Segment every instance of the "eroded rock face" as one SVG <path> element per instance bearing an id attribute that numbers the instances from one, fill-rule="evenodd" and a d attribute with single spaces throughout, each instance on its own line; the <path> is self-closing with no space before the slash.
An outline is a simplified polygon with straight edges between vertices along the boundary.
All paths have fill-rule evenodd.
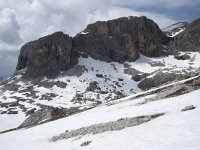
<path id="1" fill-rule="evenodd" d="M 158 56 L 162 54 L 162 44 L 166 42 L 167 38 L 164 34 L 159 28 L 158 25 L 151 20 L 144 17 L 130 17 L 128 18 L 125 17 L 114 20 L 106 21 L 99 21 L 93 24 L 88 25 L 84 32 L 80 33 L 73 38 L 75 48 L 88 54 L 92 57 L 96 59 L 110 61 L 116 61 L 120 62 L 127 61 L 135 61 L 139 56 L 139 52 L 147 56 Z"/>
<path id="2" fill-rule="evenodd" d="M 183 51 L 199 51 L 200 53 L 200 18 L 194 21 L 190 24 L 188 25 L 186 29 L 175 38 L 173 48 L 176 49 Z"/>
<path id="3" fill-rule="evenodd" d="M 27 69 L 25 73 L 24 77 L 29 78 L 35 78 L 41 76 L 45 76 L 49 78 L 53 78 L 61 72 L 59 71 L 63 71 L 67 70 L 77 63 L 77 55 L 74 49 L 73 50 L 73 45 L 72 38 L 71 38 L 67 35 L 66 35 L 61 32 L 57 32 L 53 34 L 45 37 L 44 37 L 32 42 L 30 42 L 24 45 L 21 49 L 20 54 L 18 60 L 17 68 L 15 69 L 20 70 L 25 68 Z"/>

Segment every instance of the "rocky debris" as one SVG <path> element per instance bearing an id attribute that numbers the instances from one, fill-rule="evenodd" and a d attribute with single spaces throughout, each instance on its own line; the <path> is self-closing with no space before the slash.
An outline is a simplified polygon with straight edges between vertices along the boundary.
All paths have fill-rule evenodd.
<path id="1" fill-rule="evenodd" d="M 132 66 L 130 64 L 126 63 L 124 63 L 124 68 L 130 68 Z"/>
<path id="2" fill-rule="evenodd" d="M 86 29 L 82 32 L 76 35 L 73 39 L 75 48 L 81 52 L 85 52 L 95 59 L 106 61 L 115 61 L 119 62 L 130 61 L 135 61 L 139 56 L 139 52 L 147 56 L 158 56 L 162 55 L 163 44 L 164 44 L 170 39 L 159 29 L 158 25 L 151 20 L 145 17 L 123 17 L 118 19 L 107 21 L 99 21 L 93 24 L 89 24 Z"/>
<path id="3" fill-rule="evenodd" d="M 98 82 L 94 81 L 92 82 L 90 82 L 88 87 L 86 88 L 86 92 L 90 91 L 95 92 L 96 90 L 100 91 L 101 90 L 99 86 L 98 87 Z"/>
<path id="4" fill-rule="evenodd" d="M 34 86 L 30 86 L 22 90 L 19 90 L 19 93 L 23 93 L 23 95 L 24 95 L 28 98 L 30 98 L 35 99 L 39 97 L 37 94 L 38 92 L 39 94 L 39 91 L 35 91 L 33 87 Z"/>
<path id="5" fill-rule="evenodd" d="M 103 78 L 105 77 L 101 74 L 96 74 L 96 77 L 99 78 Z"/>
<path id="6" fill-rule="evenodd" d="M 150 77 L 147 77 L 143 79 L 143 80 L 139 82 L 138 87 L 143 90 L 147 90 L 154 87 L 158 87 L 159 86 L 173 81 L 180 80 L 186 78 L 186 76 L 184 76 L 184 75 L 180 73 L 178 74 L 179 73 L 168 72 L 164 73 L 163 71 L 160 71 L 156 73 Z"/>
<path id="7" fill-rule="evenodd" d="M 53 88 L 51 87 L 56 86 L 60 88 L 66 88 L 67 84 L 67 83 L 59 81 L 52 82 L 48 81 L 40 81 L 40 83 L 39 81 L 37 85 L 40 87 L 49 88 Z"/>
<path id="8" fill-rule="evenodd" d="M 54 99 L 54 98 L 58 96 L 57 94 L 51 93 L 45 93 L 47 94 L 42 94 L 39 100 L 45 100 L 50 101 Z"/>
<path id="9" fill-rule="evenodd" d="M 154 115 L 141 116 L 130 118 L 122 118 L 116 121 L 112 121 L 110 122 L 97 124 L 86 127 L 84 127 L 77 129 L 66 132 L 57 136 L 52 137 L 50 140 L 52 142 L 56 142 L 63 139 L 68 139 L 74 137 L 80 136 L 84 136 L 90 134 L 98 134 L 110 131 L 117 131 L 125 129 L 125 128 L 134 126 L 139 125 L 146 122 L 151 121 L 151 120 L 159 117 L 165 114 L 156 114 Z"/>
<path id="10" fill-rule="evenodd" d="M 190 105 L 186 106 L 186 107 L 181 110 L 183 111 L 187 111 L 195 109 L 195 107 L 193 105 Z"/>
<path id="11" fill-rule="evenodd" d="M 141 102 L 136 104 L 137 106 L 145 104 L 149 102 L 160 100 L 172 97 L 174 97 L 184 94 L 188 93 L 194 90 L 195 88 L 193 86 L 185 84 L 180 84 L 182 85 L 175 85 L 171 87 L 169 87 L 159 92 L 157 92 L 155 96 L 149 98 L 145 98 L 144 101 Z"/>
<path id="12" fill-rule="evenodd" d="M 124 79 L 120 78 L 118 78 L 118 81 L 122 82 Z"/>
<path id="13" fill-rule="evenodd" d="M 27 117 L 28 116 L 29 116 L 33 114 L 34 112 L 35 114 L 36 108 L 34 108 L 30 110 L 25 113 Z"/>
<path id="14" fill-rule="evenodd" d="M 80 145 L 83 146 L 87 146 L 93 141 L 87 141 L 85 142 L 84 142 Z"/>
<path id="15" fill-rule="evenodd" d="M 113 100 L 120 99 L 125 97 L 128 96 L 123 93 L 124 92 L 119 91 L 115 91 L 117 92 L 114 92 L 116 96 L 115 96 Z"/>
<path id="16" fill-rule="evenodd" d="M 19 128 L 30 127 L 37 125 L 41 123 L 53 120 L 64 117 L 68 116 L 67 115 L 67 110 L 63 108 L 56 108 L 48 106 L 41 106 L 42 108 L 31 114 L 19 127 Z"/>
<path id="17" fill-rule="evenodd" d="M 17 99 L 16 101 L 12 102 L 4 103 L 0 102 L 0 108 L 4 108 L 7 110 L 3 111 L 0 110 L 0 114 L 18 114 L 19 109 L 21 109 L 21 111 L 26 112 L 27 110 L 27 108 L 23 105 L 18 102 L 21 101 Z"/>
<path id="18" fill-rule="evenodd" d="M 167 86 L 160 87 L 155 89 L 153 89 L 144 93 L 139 94 L 132 98 L 132 100 L 135 100 L 137 98 L 141 98 L 150 95 L 154 95 L 154 96 L 149 98 L 145 98 L 143 102 L 140 102 L 135 105 L 139 105 L 146 104 L 148 102 L 150 102 L 164 99 L 181 95 L 191 92 L 200 88 L 200 75 L 198 75 L 186 81 L 177 83 L 176 84 L 172 84 Z M 113 105 L 111 102 L 109 105 Z"/>
<path id="19" fill-rule="evenodd" d="M 4 86 L 0 89 L 5 92 L 5 91 L 9 90 L 7 91 L 18 91 L 18 89 L 20 86 L 14 83 L 6 83 L 8 84 L 4 84 Z"/>
<path id="20" fill-rule="evenodd" d="M 184 55 L 176 55 L 173 57 L 179 60 L 189 60 L 190 59 L 190 55 L 186 54 L 182 54 Z"/>
<path id="21" fill-rule="evenodd" d="M 96 99 L 98 98 L 95 99 L 95 98 L 86 97 L 84 94 L 85 93 L 76 93 L 76 94 L 72 100 L 70 101 L 73 102 L 75 104 L 82 104 L 88 102 L 90 102 L 94 104 L 95 105 L 103 102 L 100 101 Z"/>
<path id="22" fill-rule="evenodd" d="M 132 75 L 131 79 L 132 79 L 137 82 L 140 81 L 149 75 L 149 74 L 141 72 L 133 68 L 128 68 L 130 67 L 126 68 L 125 67 L 124 72 L 125 74 Z"/>
<path id="23" fill-rule="evenodd" d="M 137 82 L 142 80 L 143 79 L 149 75 L 145 73 L 143 74 L 138 74 L 131 77 L 131 79 Z"/>
<path id="24" fill-rule="evenodd" d="M 84 72 L 88 72 L 88 70 L 85 66 L 81 65 L 75 65 L 74 67 L 62 73 L 61 76 L 73 76 L 80 77 Z"/>
<path id="25" fill-rule="evenodd" d="M 183 51 L 196 51 L 200 52 L 200 39 L 199 41 L 200 37 L 200 18 L 196 20 L 195 20 L 187 26 L 185 30 L 183 32 L 176 36 L 173 44 L 173 49 L 177 49 Z"/>
<path id="26" fill-rule="evenodd" d="M 17 66 L 15 70 L 20 70 L 26 68 L 25 72 L 24 77 L 30 79 L 42 76 L 45 76 L 49 78 L 53 78 L 59 74 L 60 74 L 60 71 L 65 71 L 69 69 L 76 64 L 78 60 L 78 56 L 76 52 L 73 47 L 72 37 L 71 39 L 68 35 L 61 33 L 63 32 L 57 32 L 51 35 L 47 36 L 46 36 L 35 41 L 30 42 L 26 44 L 21 48 Z"/>
<path id="27" fill-rule="evenodd" d="M 165 65 L 165 63 L 160 61 L 152 61 L 148 63 L 153 67 L 164 67 Z"/>

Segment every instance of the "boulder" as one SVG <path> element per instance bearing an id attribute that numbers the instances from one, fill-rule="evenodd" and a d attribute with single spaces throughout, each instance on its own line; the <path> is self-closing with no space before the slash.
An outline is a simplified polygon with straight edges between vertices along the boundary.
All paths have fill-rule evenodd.
<path id="1" fill-rule="evenodd" d="M 162 55 L 162 51 L 163 47 L 162 46 L 168 39 L 164 33 L 159 29 L 158 25 L 151 20 L 145 17 L 123 17 L 118 19 L 107 21 L 99 21 L 93 24 L 89 24 L 86 29 L 82 32 L 76 35 L 73 39 L 75 48 L 79 51 L 85 52 L 95 59 L 107 61 L 109 62 L 112 61 L 122 62 L 127 61 L 135 61 L 139 57 L 139 53 L 148 56 L 158 56 Z"/>
<path id="2" fill-rule="evenodd" d="M 42 76 L 45 76 L 49 78 L 53 78 L 58 75 L 60 71 L 64 71 L 67 70 L 73 66 L 77 63 L 78 57 L 76 52 L 73 48 L 73 43 L 72 38 L 67 35 L 62 33 L 63 32 L 57 32 L 51 35 L 47 36 L 46 36 L 35 41 L 30 42 L 26 44 L 21 48 L 17 66 L 16 70 L 20 70 L 26 68 L 26 70 L 24 76 L 26 78 L 34 78 Z"/>

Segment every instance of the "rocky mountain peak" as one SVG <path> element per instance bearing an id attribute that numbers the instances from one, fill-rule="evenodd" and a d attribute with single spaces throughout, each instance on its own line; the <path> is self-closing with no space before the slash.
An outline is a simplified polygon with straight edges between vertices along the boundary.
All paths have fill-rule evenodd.
<path id="1" fill-rule="evenodd" d="M 72 67 L 77 62 L 77 58 L 75 50 L 73 49 L 73 45 L 72 38 L 65 34 L 61 32 L 57 32 L 51 35 L 47 36 L 46 36 L 35 41 L 30 42 L 26 44 L 21 48 L 19 57 L 18 59 L 17 70 L 25 69 L 26 67 L 26 71 L 24 76 L 27 78 L 33 78 L 46 75 L 49 79 L 50 78 L 54 77 L 60 73 L 60 71 L 64 71 Z"/>
<path id="2" fill-rule="evenodd" d="M 158 56 L 162 54 L 162 44 L 167 38 L 164 34 L 159 28 L 157 24 L 151 20 L 145 17 L 123 17 L 114 20 L 106 21 L 99 21 L 93 24 L 88 25 L 86 29 L 82 32 L 77 35 L 73 38 L 75 46 L 79 51 L 83 51 L 87 53 L 94 58 L 97 59 L 109 61 L 115 61 L 119 62 L 124 61 L 135 61 L 139 56 L 139 52 L 147 56 Z"/>
<path id="3" fill-rule="evenodd" d="M 93 58 L 99 60 L 107 61 L 109 62 L 114 61 L 119 62 L 130 61 L 134 61 L 139 57 L 141 53 L 147 56 L 158 56 L 162 54 L 163 44 L 167 38 L 163 32 L 159 28 L 157 24 L 151 20 L 145 17 L 134 17 L 124 17 L 112 20 L 106 21 L 99 21 L 95 23 L 88 25 L 86 29 L 82 32 L 78 34 L 73 38 L 61 32 L 57 32 L 51 35 L 46 36 L 38 39 L 38 40 L 30 42 L 24 45 L 21 49 L 16 70 L 25 69 L 24 77 L 29 78 L 35 78 L 41 76 L 45 76 L 49 78 L 53 78 L 61 72 L 59 71 L 66 71 L 77 63 L 78 56 L 76 51 L 84 52 L 89 55 Z"/>

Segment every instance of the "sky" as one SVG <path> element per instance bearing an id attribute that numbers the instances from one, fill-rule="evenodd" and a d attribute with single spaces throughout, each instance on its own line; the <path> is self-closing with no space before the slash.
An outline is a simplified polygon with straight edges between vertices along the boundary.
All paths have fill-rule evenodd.
<path id="1" fill-rule="evenodd" d="M 81 31 L 90 23 L 100 20 L 108 20 L 124 16 L 146 16 L 156 22 L 161 29 L 179 21 L 191 21 L 200 17 L 200 0 L 129 0 L 1 0 L 0 3 L 0 76 L 5 78 L 14 73 L 16 66 L 19 53 L 22 45 L 30 41 L 38 39 L 38 38 L 58 31 L 62 31 L 72 37 Z"/>

